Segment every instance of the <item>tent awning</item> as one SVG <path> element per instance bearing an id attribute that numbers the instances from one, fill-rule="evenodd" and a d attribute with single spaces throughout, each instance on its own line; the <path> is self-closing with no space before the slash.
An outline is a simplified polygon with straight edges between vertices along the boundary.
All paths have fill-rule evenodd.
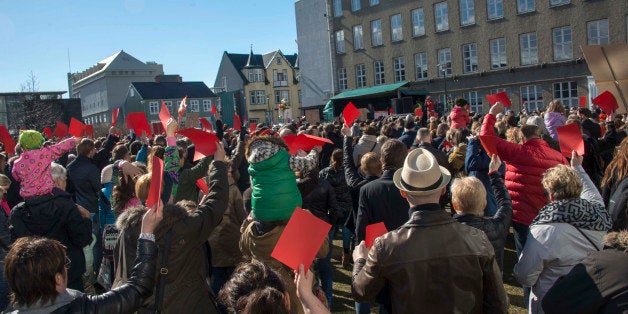
<path id="1" fill-rule="evenodd" d="M 407 96 L 414 96 L 427 95 L 430 93 L 426 90 L 420 90 L 404 89 L 400 89 L 399 91 L 402 95 Z"/>
<path id="2" fill-rule="evenodd" d="M 345 91 L 329 99 L 336 100 L 354 98 L 360 98 L 382 94 L 390 93 L 395 91 L 401 87 L 405 86 L 409 82 L 401 82 L 392 84 L 376 86 L 372 87 L 358 89 Z"/>
<path id="3" fill-rule="evenodd" d="M 330 100 L 325 106 L 323 110 L 323 113 L 329 113 L 333 114 L 333 102 Z"/>

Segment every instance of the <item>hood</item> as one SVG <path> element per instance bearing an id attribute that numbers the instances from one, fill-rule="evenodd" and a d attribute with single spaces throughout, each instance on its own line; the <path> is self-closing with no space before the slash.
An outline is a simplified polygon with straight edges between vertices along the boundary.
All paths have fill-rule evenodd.
<path id="1" fill-rule="evenodd" d="M 628 230 L 625 230 L 617 232 L 611 232 L 607 234 L 604 240 L 604 246 L 612 248 L 619 250 L 628 252 Z"/>
<path id="2" fill-rule="evenodd" d="M 375 135 L 362 135 L 359 140 L 358 143 L 359 144 L 363 144 L 366 142 L 372 143 L 376 143 L 377 141 L 377 136 Z"/>
<path id="3" fill-rule="evenodd" d="M 180 221 L 188 217 L 189 215 L 188 211 L 183 206 L 176 204 L 169 204 L 164 207 L 163 220 L 159 224 L 155 231 L 156 238 L 164 238 L 166 232 L 172 228 L 176 224 Z"/>
<path id="4" fill-rule="evenodd" d="M 141 225 L 142 218 L 146 211 L 145 207 L 141 206 L 136 206 L 138 207 L 133 207 L 126 210 L 118 217 L 115 224 L 117 229 L 121 232 L 132 227 L 136 227 Z"/>

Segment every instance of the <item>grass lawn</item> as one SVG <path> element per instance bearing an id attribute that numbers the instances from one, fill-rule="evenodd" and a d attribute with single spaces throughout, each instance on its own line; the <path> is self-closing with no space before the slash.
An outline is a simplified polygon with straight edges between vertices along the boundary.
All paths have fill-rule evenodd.
<path id="1" fill-rule="evenodd" d="M 332 303 L 332 312 L 337 313 L 355 313 L 354 301 L 351 296 L 351 270 L 346 270 L 341 267 L 340 258 L 342 254 L 342 242 L 338 236 L 333 242 L 334 246 L 332 256 L 333 280 L 334 280 L 333 287 L 334 291 Z M 509 313 L 527 313 L 523 306 L 523 294 L 522 289 L 515 280 L 512 275 L 512 269 L 517 259 L 514 247 L 514 241 L 511 233 L 507 240 L 506 249 L 504 259 L 504 287 L 510 301 Z M 372 306 L 371 313 L 378 313 L 377 308 Z"/>

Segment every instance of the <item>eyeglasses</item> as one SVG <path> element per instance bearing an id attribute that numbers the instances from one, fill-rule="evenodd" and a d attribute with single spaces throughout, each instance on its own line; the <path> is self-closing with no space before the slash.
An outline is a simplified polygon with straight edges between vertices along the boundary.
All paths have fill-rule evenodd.
<path id="1" fill-rule="evenodd" d="M 70 269 L 72 264 L 71 260 L 66 256 L 65 259 L 65 263 L 64 267 L 67 269 Z"/>

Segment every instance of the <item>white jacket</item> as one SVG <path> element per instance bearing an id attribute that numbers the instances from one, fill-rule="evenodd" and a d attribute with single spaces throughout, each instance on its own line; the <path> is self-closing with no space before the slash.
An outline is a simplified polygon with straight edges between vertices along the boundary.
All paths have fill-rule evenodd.
<path id="1" fill-rule="evenodd" d="M 381 144 L 377 140 L 377 135 L 365 135 L 367 134 L 361 136 L 358 142 L 354 147 L 353 152 L 354 164 L 359 167 L 360 165 L 360 160 L 362 156 L 369 152 L 374 152 L 380 155 Z"/>

